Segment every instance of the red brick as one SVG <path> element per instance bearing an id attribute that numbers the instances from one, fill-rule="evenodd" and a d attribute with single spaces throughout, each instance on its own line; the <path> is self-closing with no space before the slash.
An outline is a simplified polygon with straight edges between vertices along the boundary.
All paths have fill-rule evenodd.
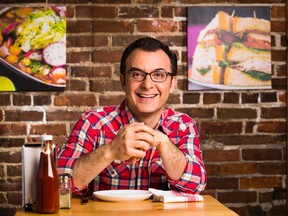
<path id="1" fill-rule="evenodd" d="M 258 160 L 263 161 L 276 160 L 281 160 L 282 156 L 282 150 L 280 149 L 271 149 L 267 148 L 265 149 L 243 149 L 242 152 L 242 156 L 244 160 L 255 161 L 260 161 Z"/>
<path id="2" fill-rule="evenodd" d="M 173 16 L 173 7 L 168 6 L 166 7 L 162 7 L 161 10 L 161 17 L 170 18 L 174 17 Z"/>
<path id="3" fill-rule="evenodd" d="M 248 189 L 255 188 L 253 189 L 268 188 L 270 189 L 276 187 L 281 187 L 282 181 L 282 177 L 278 177 L 274 176 L 276 177 L 261 177 L 245 178 L 241 178 L 240 181 L 241 189 Z"/>
<path id="4" fill-rule="evenodd" d="M 207 183 L 206 189 L 237 189 L 239 188 L 238 179 L 239 178 L 208 178 Z"/>
<path id="5" fill-rule="evenodd" d="M 184 52 L 181 52 L 182 59 L 181 59 L 183 63 L 186 63 L 188 61 L 187 58 L 187 51 L 182 51 Z M 175 52 L 175 51 L 174 50 L 174 52 Z"/>
<path id="6" fill-rule="evenodd" d="M 3 124 L 0 124 L 1 137 L 2 136 L 6 136 L 21 135 L 26 134 L 26 124 L 20 123 L 13 123 L 9 124 L 11 123 L 7 123 Z"/>
<path id="7" fill-rule="evenodd" d="M 258 103 L 259 94 L 257 93 L 243 93 L 242 96 L 242 103 L 246 104 L 247 103 Z"/>
<path id="8" fill-rule="evenodd" d="M 227 103 L 231 104 L 232 103 L 239 104 L 239 94 L 237 93 L 224 93 L 224 98 L 223 103 Z"/>
<path id="9" fill-rule="evenodd" d="M 287 82 L 286 77 L 284 78 L 276 78 L 272 79 L 272 85 L 273 89 L 278 90 L 286 90 L 287 88 Z"/>
<path id="10" fill-rule="evenodd" d="M 14 179 L 10 178 L 9 178 L 6 180 L 1 179 L 0 182 L 0 191 L 21 191 L 21 189 L 22 183 L 21 178 L 16 178 L 18 179 L 12 178 Z"/>
<path id="11" fill-rule="evenodd" d="M 37 106 L 50 105 L 52 101 L 50 95 L 46 95 L 40 94 L 42 95 L 33 95 L 34 106 L 35 105 Z"/>
<path id="12" fill-rule="evenodd" d="M 246 108 L 237 109 L 235 108 L 218 108 L 217 111 L 217 117 L 221 119 L 241 119 L 241 118 L 256 119 L 257 117 L 257 111 L 256 109 Z"/>
<path id="13" fill-rule="evenodd" d="M 267 102 L 265 103 L 273 102 L 277 102 L 277 96 L 276 92 L 265 92 L 267 93 L 263 92 L 265 93 L 261 93 L 260 98 L 261 98 L 261 102 Z"/>
<path id="14" fill-rule="evenodd" d="M 7 106 L 11 105 L 10 99 L 10 95 L 9 94 L 5 94 L 1 93 L 0 96 L 0 106 Z"/>
<path id="15" fill-rule="evenodd" d="M 101 95 L 99 98 L 99 104 L 100 106 L 113 105 L 118 105 L 122 102 L 125 97 L 124 95 L 108 95 L 104 94 L 106 95 Z"/>
<path id="16" fill-rule="evenodd" d="M 66 84 L 66 90 L 75 91 L 84 91 L 86 90 L 88 81 L 82 80 L 76 80 L 70 79 Z"/>
<path id="17" fill-rule="evenodd" d="M 111 79 L 109 80 L 94 80 L 90 81 L 90 91 L 98 92 L 113 91 L 121 91 L 122 89 L 120 81 L 111 80 Z"/>
<path id="18" fill-rule="evenodd" d="M 9 110 L 5 112 L 6 117 L 6 121 L 38 121 L 42 121 L 44 116 L 43 112 L 31 111 L 9 111 Z"/>
<path id="19" fill-rule="evenodd" d="M 116 33 L 123 32 L 127 33 L 129 32 L 133 32 L 134 28 L 134 26 L 132 22 L 126 21 L 119 21 L 121 20 L 115 21 L 108 21 L 100 20 L 98 21 L 93 21 L 93 32 L 100 32 L 113 33 L 118 32 Z"/>
<path id="20" fill-rule="evenodd" d="M 187 114 L 193 118 L 213 118 L 214 116 L 214 112 L 213 108 L 206 108 L 208 109 L 202 108 L 178 108 L 180 109 L 176 109 L 179 111 Z"/>
<path id="21" fill-rule="evenodd" d="M 162 0 L 135 0 L 135 3 L 148 4 L 154 4 L 161 3 L 164 1 Z"/>
<path id="22" fill-rule="evenodd" d="M 271 108 L 261 108 L 261 118 L 271 119 L 276 118 L 285 118 L 287 114 L 287 108 L 285 107 L 273 107 Z"/>
<path id="23" fill-rule="evenodd" d="M 246 122 L 245 129 L 245 133 L 253 133 L 255 125 L 257 124 L 254 122 L 248 121 L 250 122 Z"/>
<path id="24" fill-rule="evenodd" d="M 30 95 L 18 94 L 17 95 L 13 95 L 13 105 L 18 106 L 26 106 L 24 105 L 28 106 L 31 105 L 32 102 L 31 97 Z"/>
<path id="25" fill-rule="evenodd" d="M 275 163 L 270 162 L 268 163 L 259 163 L 258 167 L 258 171 L 260 174 L 269 175 L 285 175 L 286 173 L 286 169 L 285 171 L 286 165 L 287 164 L 279 162 L 275 162 Z"/>
<path id="26" fill-rule="evenodd" d="M 68 36 L 67 41 L 67 47 L 89 47 L 93 46 L 94 42 L 93 36 L 91 35 L 87 36 L 83 35 L 77 35 L 75 36 Z"/>
<path id="27" fill-rule="evenodd" d="M 206 104 L 211 104 L 220 103 L 221 101 L 221 94 L 219 93 L 204 93 L 203 98 L 203 103 Z"/>
<path id="28" fill-rule="evenodd" d="M 285 35 L 281 36 L 280 42 L 281 46 L 286 47 L 287 45 L 287 43 Z"/>
<path id="29" fill-rule="evenodd" d="M 276 75 L 280 77 L 282 76 L 286 76 L 287 70 L 287 65 L 279 65 L 275 66 Z"/>
<path id="30" fill-rule="evenodd" d="M 89 106 L 94 106 L 96 103 L 95 95 L 91 93 L 74 94 L 72 93 L 70 94 L 63 94 L 55 96 L 55 100 L 54 102 L 56 106 L 82 106 L 80 105 Z"/>
<path id="31" fill-rule="evenodd" d="M 181 95 L 174 93 L 170 94 L 170 95 L 167 102 L 168 105 L 174 104 L 178 104 L 181 103 Z"/>
<path id="32" fill-rule="evenodd" d="M 119 7 L 119 18 L 134 18 L 132 19 L 139 18 L 155 18 L 159 17 L 159 9 L 156 7 L 147 6 L 143 6 L 141 7 Z"/>
<path id="33" fill-rule="evenodd" d="M 117 9 L 116 7 L 104 6 L 77 6 L 76 9 L 76 13 L 77 17 L 87 18 L 91 19 L 92 18 L 116 18 L 117 16 Z"/>
<path id="34" fill-rule="evenodd" d="M 110 66 L 100 66 L 90 67 L 80 66 L 78 67 L 73 67 L 71 73 L 71 74 L 73 77 L 88 78 L 111 77 L 112 72 Z"/>
<path id="35" fill-rule="evenodd" d="M 67 32 L 72 33 L 91 33 L 92 31 L 92 22 L 87 20 L 88 21 L 82 21 L 84 20 L 80 21 L 78 20 L 76 21 L 68 20 L 67 23 Z"/>
<path id="36" fill-rule="evenodd" d="M 187 22 L 185 21 L 179 21 L 179 32 L 187 33 L 185 32 L 187 32 Z"/>
<path id="37" fill-rule="evenodd" d="M 4 121 L 4 110 L 0 110 L 0 122 Z"/>
<path id="38" fill-rule="evenodd" d="M 3 177 L 5 176 L 6 171 L 4 170 L 6 170 L 3 165 L 0 165 L 0 176 Z M 0 201 L 0 203 L 1 203 L 1 202 Z"/>
<path id="39" fill-rule="evenodd" d="M 287 93 L 285 92 L 280 92 L 279 95 L 279 101 L 283 103 L 287 103 Z"/>
<path id="40" fill-rule="evenodd" d="M 0 152 L 0 162 L 9 163 L 20 163 L 21 161 L 21 152 Z"/>
<path id="41" fill-rule="evenodd" d="M 52 124 L 48 123 L 50 124 L 40 124 L 32 125 L 30 130 L 30 134 L 33 135 L 34 135 L 50 134 L 54 136 L 61 135 L 66 135 L 66 124 L 64 123 L 62 124 L 58 123 Z"/>
<path id="42" fill-rule="evenodd" d="M 257 202 L 257 193 L 254 191 L 233 191 L 231 192 L 222 192 L 218 193 L 218 200 L 223 203 L 244 203 L 251 202 L 249 203 Z"/>
<path id="43" fill-rule="evenodd" d="M 192 93 L 188 92 L 190 93 L 184 93 L 183 96 L 183 103 L 192 104 L 198 104 L 200 100 L 200 94 L 198 93 L 190 92 Z"/>
<path id="44" fill-rule="evenodd" d="M 187 17 L 187 7 L 174 7 L 174 11 L 175 17 Z"/>
<path id="45" fill-rule="evenodd" d="M 7 197 L 8 199 L 8 203 L 14 205 L 21 205 L 22 203 L 22 193 L 20 192 L 8 192 Z"/>
<path id="46" fill-rule="evenodd" d="M 206 171 L 209 177 L 212 176 L 218 176 L 219 174 L 219 165 L 215 164 L 207 164 L 206 162 L 205 167 Z"/>
<path id="47" fill-rule="evenodd" d="M 91 52 L 87 51 L 77 51 L 73 52 L 75 51 L 67 53 L 67 62 L 72 63 L 79 63 L 90 62 L 91 60 Z"/>
<path id="48" fill-rule="evenodd" d="M 172 46 L 185 46 L 187 45 L 187 41 L 182 37 L 180 36 L 176 36 L 172 35 L 174 36 L 164 35 L 166 36 L 160 36 L 156 38 L 158 39 L 164 43 L 171 47 Z M 186 65 L 182 67 L 185 68 L 183 69 L 187 70 L 187 66 Z M 180 65 L 179 65 L 177 66 L 182 66 Z"/>
<path id="49" fill-rule="evenodd" d="M 209 162 L 218 162 L 235 161 L 239 161 L 239 150 L 203 150 L 203 155 L 204 161 Z"/>
<path id="50" fill-rule="evenodd" d="M 286 129 L 287 127 L 286 122 L 282 121 L 266 121 L 264 122 L 265 121 L 257 123 L 257 130 L 258 132 L 269 133 L 286 133 Z"/>
<path id="51" fill-rule="evenodd" d="M 7 176 L 14 177 L 22 177 L 22 167 L 21 165 L 17 165 L 15 166 L 7 166 Z"/>
<path id="52" fill-rule="evenodd" d="M 255 163 L 231 163 L 227 164 L 220 164 L 220 170 L 219 172 L 221 176 L 237 175 L 254 174 L 257 172 L 257 164 Z"/>
<path id="53" fill-rule="evenodd" d="M 131 0 L 89 0 L 90 3 L 100 4 L 104 4 L 104 3 L 109 5 L 109 4 L 113 3 L 111 4 L 117 4 L 115 5 L 120 4 L 127 4 L 131 3 Z"/>
<path id="54" fill-rule="evenodd" d="M 54 111 L 49 111 L 46 113 L 46 117 L 47 121 L 56 121 L 54 122 L 61 121 L 71 121 L 75 122 L 79 118 L 82 113 L 81 111 L 74 111 L 60 110 L 56 110 Z"/>
<path id="55" fill-rule="evenodd" d="M 271 17 L 276 18 L 285 18 L 286 16 L 286 10 L 284 6 L 272 6 L 271 9 Z"/>
<path id="56" fill-rule="evenodd" d="M 226 134 L 237 133 L 241 133 L 242 129 L 242 123 L 240 122 L 206 122 L 206 121 L 201 123 L 201 129 L 202 133 L 209 134 Z"/>
<path id="57" fill-rule="evenodd" d="M 113 63 L 118 62 L 122 59 L 121 58 L 123 51 L 121 51 L 115 50 L 117 51 L 111 50 L 97 50 L 92 53 L 92 61 L 95 62 L 102 62 L 100 63 L 106 62 L 110 62 L 108 63 L 115 62 Z"/>
<path id="58" fill-rule="evenodd" d="M 73 18 L 75 15 L 74 11 L 75 13 L 74 7 L 75 9 L 75 7 L 71 5 L 69 6 L 67 6 L 66 9 L 66 17 L 69 18 Z"/>
<path id="59" fill-rule="evenodd" d="M 0 138 L 0 148 L 2 148 L 21 147 L 25 142 L 24 138 Z"/>
<path id="60" fill-rule="evenodd" d="M 283 50 L 272 50 L 271 53 L 272 53 L 271 58 L 272 61 L 286 61 L 286 52 Z"/>
<path id="61" fill-rule="evenodd" d="M 154 19 L 153 21 L 141 20 L 140 19 L 137 23 L 137 30 L 140 32 L 175 32 L 177 29 L 177 22 L 172 20 L 166 21 L 162 20 L 158 20 Z"/>
<path id="62" fill-rule="evenodd" d="M 286 25 L 285 21 L 273 21 L 272 19 L 271 24 L 271 31 L 274 32 L 286 32 Z"/>
<path id="63" fill-rule="evenodd" d="M 95 47 L 108 46 L 109 41 L 108 36 L 104 35 L 97 35 L 93 36 L 93 46 Z"/>
<path id="64" fill-rule="evenodd" d="M 183 90 L 183 91 L 188 89 L 188 83 L 187 79 L 178 79 L 177 86 L 179 90 Z"/>

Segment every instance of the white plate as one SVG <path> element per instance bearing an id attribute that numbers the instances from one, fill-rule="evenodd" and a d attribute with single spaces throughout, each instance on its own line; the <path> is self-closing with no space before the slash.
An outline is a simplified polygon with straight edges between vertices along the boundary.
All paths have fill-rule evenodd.
<path id="1" fill-rule="evenodd" d="M 189 81 L 198 85 L 199 85 L 210 88 L 214 89 L 227 90 L 241 90 L 260 89 L 271 89 L 271 86 L 234 86 L 219 84 L 214 84 L 206 83 L 191 79 L 192 78 L 188 78 Z"/>
<path id="2" fill-rule="evenodd" d="M 97 191 L 93 193 L 93 196 L 105 201 L 116 202 L 130 202 L 141 201 L 149 198 L 152 194 L 152 192 L 144 190 L 105 190 L 101 191 Z"/>

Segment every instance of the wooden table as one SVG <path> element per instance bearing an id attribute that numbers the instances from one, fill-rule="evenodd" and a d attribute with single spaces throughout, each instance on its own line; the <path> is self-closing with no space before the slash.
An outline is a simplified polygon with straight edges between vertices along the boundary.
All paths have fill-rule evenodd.
<path id="1" fill-rule="evenodd" d="M 154 202 L 150 199 L 144 201 L 134 202 L 108 202 L 97 200 L 91 200 L 85 205 L 81 205 L 81 202 L 79 198 L 73 198 L 72 203 L 72 209 L 61 209 L 58 213 L 50 215 L 69 216 L 77 215 L 82 216 L 139 216 L 143 215 L 148 216 L 203 216 L 236 216 L 237 214 L 231 210 L 226 207 L 214 198 L 208 195 L 204 195 L 204 202 L 174 203 L 168 203 Z M 44 215 L 42 214 L 37 214 L 33 212 L 25 212 L 24 210 L 20 210 L 16 212 L 16 216 L 29 216 Z"/>

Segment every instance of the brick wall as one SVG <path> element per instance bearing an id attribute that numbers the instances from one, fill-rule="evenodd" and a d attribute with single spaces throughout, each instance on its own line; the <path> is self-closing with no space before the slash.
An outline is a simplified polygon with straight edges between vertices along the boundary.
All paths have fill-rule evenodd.
<path id="1" fill-rule="evenodd" d="M 94 0 L 52 1 L 56 3 L 67 3 L 68 44 L 67 54 L 68 84 L 66 92 L 32 92 L 0 93 L 0 207 L 14 208 L 21 206 L 21 145 L 27 142 L 39 142 L 39 138 L 42 133 L 53 134 L 58 145 L 63 143 L 80 114 L 94 106 L 98 107 L 113 103 L 118 105 L 124 96 L 119 83 L 119 62 L 124 47 L 137 38 L 146 35 L 155 37 L 169 44 L 177 54 L 179 65 L 179 78 L 178 87 L 169 100 L 169 105 L 192 116 L 197 121 L 200 131 L 203 154 L 208 174 L 208 184 L 204 194 L 210 194 L 240 215 L 286 215 L 286 133 L 287 129 L 286 84 L 286 0 L 234 0 L 230 3 L 265 5 L 271 5 L 273 80 L 273 90 L 235 91 L 187 91 L 186 7 L 193 4 L 220 4 L 222 1 L 196 0 Z M 7 2 L 13 4 L 37 2 L 42 3 L 46 1 L 20 1 L 12 0 Z"/>

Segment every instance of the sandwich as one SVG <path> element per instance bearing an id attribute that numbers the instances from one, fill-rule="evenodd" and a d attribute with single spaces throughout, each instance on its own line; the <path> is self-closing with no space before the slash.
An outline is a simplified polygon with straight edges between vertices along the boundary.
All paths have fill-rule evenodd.
<path id="1" fill-rule="evenodd" d="M 219 84 L 233 86 L 253 87 L 254 86 L 271 86 L 271 52 L 270 21 L 251 17 L 233 17 L 222 11 L 219 11 L 211 21 L 199 34 L 194 54 L 191 67 L 188 72 L 188 78 L 205 83 Z"/>
<path id="2" fill-rule="evenodd" d="M 233 20 L 233 34 L 238 38 L 237 42 L 233 43 L 227 55 L 227 60 L 230 64 L 225 68 L 223 85 L 248 86 L 271 86 L 271 49 L 270 26 L 270 22 L 264 19 L 235 17 Z"/>
<path id="3" fill-rule="evenodd" d="M 206 27 L 200 32 L 197 40 L 198 44 L 197 45 L 193 56 L 193 60 L 191 68 L 188 73 L 188 76 L 193 79 L 202 82 L 210 83 L 215 84 L 220 84 L 223 76 L 225 63 L 226 59 L 227 49 L 229 48 L 229 44 L 234 41 L 234 37 L 231 33 L 232 29 L 232 18 L 233 17 L 222 11 L 219 11 L 216 15 Z"/>

